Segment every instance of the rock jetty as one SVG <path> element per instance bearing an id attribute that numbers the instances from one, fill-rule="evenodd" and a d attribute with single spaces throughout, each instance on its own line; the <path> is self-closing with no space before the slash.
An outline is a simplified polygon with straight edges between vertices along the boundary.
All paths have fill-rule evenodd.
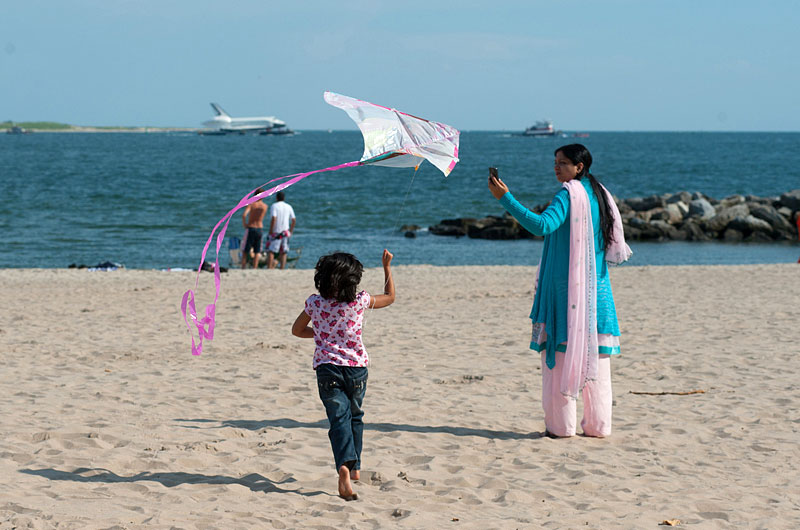
<path id="1" fill-rule="evenodd" d="M 667 241 L 702 241 L 755 242 L 798 241 L 797 225 L 800 214 L 800 188 L 783 194 L 778 197 L 758 197 L 750 195 L 734 195 L 718 200 L 698 192 L 690 193 L 685 191 L 677 193 L 625 199 L 614 197 L 622 218 L 626 240 Z M 505 213 L 501 216 L 488 216 L 480 219 L 472 218 L 446 219 L 429 228 L 431 234 L 445 236 L 465 236 L 482 239 L 542 239 L 525 231 L 509 214 Z M 531 211 L 542 213 L 550 203 L 536 205 Z"/>

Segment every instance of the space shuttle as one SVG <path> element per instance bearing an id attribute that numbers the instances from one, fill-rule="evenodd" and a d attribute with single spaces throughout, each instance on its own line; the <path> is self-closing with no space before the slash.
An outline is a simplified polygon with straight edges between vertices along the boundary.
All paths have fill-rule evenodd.
<path id="1" fill-rule="evenodd" d="M 210 103 L 216 115 L 212 119 L 202 122 L 205 126 L 220 133 L 242 133 L 249 132 L 269 134 L 278 134 L 290 132 L 286 127 L 285 122 L 273 116 L 255 117 L 247 117 L 235 118 L 230 116 L 221 106 L 216 103 Z"/>

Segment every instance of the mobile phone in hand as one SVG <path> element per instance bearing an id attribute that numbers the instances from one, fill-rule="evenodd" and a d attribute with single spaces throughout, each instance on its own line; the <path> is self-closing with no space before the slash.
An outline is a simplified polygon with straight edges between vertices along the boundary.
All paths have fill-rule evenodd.
<path id="1" fill-rule="evenodd" d="M 496 180 L 498 177 L 498 171 L 496 167 L 489 167 L 489 172 L 490 176 L 495 178 Z"/>

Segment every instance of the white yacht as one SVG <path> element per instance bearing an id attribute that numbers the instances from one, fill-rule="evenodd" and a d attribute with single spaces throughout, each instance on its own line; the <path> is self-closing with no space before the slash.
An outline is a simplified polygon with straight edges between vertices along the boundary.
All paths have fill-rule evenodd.
<path id="1" fill-rule="evenodd" d="M 556 133 L 553 126 L 553 122 L 550 120 L 538 120 L 534 125 L 527 128 L 523 133 L 523 135 L 528 136 L 554 136 Z"/>

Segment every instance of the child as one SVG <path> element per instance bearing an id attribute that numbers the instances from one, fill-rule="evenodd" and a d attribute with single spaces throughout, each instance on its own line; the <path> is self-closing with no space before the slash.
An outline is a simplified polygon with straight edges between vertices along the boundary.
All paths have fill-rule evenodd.
<path id="1" fill-rule="evenodd" d="M 366 390 L 369 358 L 362 342 L 362 327 L 364 312 L 367 308 L 383 308 L 395 302 L 395 292 L 390 266 L 393 255 L 384 249 L 382 260 L 385 278 L 384 294 L 373 297 L 365 291 L 357 291 L 364 267 L 352 254 L 336 253 L 321 257 L 315 268 L 314 282 L 319 294 L 313 294 L 306 300 L 304 309 L 293 324 L 292 334 L 301 338 L 313 338 L 316 345 L 313 360 L 313 367 L 317 374 L 318 390 L 329 421 L 329 436 L 339 477 L 338 484 L 339 495 L 347 501 L 358 499 L 352 488 L 351 479 L 358 480 L 360 476 L 363 423 L 362 403 Z"/>

